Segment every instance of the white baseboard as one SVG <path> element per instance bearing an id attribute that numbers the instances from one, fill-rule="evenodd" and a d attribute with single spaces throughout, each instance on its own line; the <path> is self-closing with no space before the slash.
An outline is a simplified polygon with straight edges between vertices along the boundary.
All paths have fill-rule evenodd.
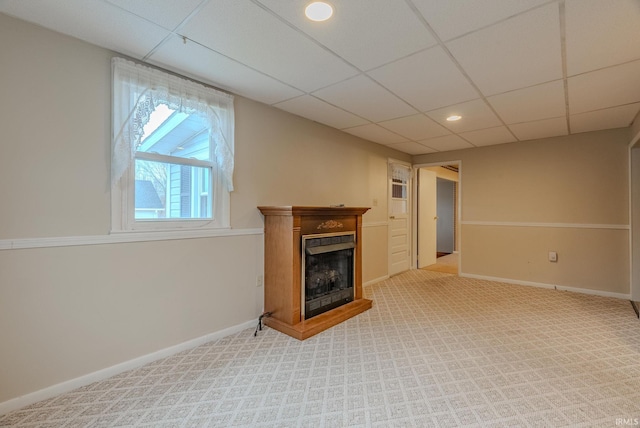
<path id="1" fill-rule="evenodd" d="M 384 276 L 380 277 L 370 280 L 362 284 L 363 286 L 364 287 L 372 285 L 385 280 L 389 278 L 388 274 Z"/>
<path id="2" fill-rule="evenodd" d="M 505 278 L 464 273 L 460 273 L 459 276 L 469 278 L 485 280 L 504 283 L 537 287 L 541 288 L 554 289 L 561 291 L 567 291 L 604 297 L 611 297 L 626 300 L 630 300 L 630 294 L 626 294 L 610 292 L 600 290 L 596 290 L 573 287 L 543 283 Z"/>
<path id="3" fill-rule="evenodd" d="M 204 344 L 211 341 L 219 339 L 252 327 L 256 325 L 258 319 L 249 321 L 200 337 L 129 360 L 104 369 L 81 376 L 4 402 L 0 402 L 0 416 L 10 412 L 73 390 L 97 381 L 100 381 L 124 372 L 130 370 L 137 368 L 152 362 Z"/>

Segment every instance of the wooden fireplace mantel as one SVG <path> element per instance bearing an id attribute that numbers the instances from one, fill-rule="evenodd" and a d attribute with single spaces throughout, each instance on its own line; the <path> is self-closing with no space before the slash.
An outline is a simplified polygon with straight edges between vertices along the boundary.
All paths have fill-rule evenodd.
<path id="1" fill-rule="evenodd" d="M 264 311 L 272 314 L 264 319 L 264 323 L 268 326 L 297 339 L 303 340 L 367 310 L 372 307 L 372 300 L 362 298 L 362 261 L 361 242 L 362 216 L 369 208 L 363 207 L 263 206 L 257 207 L 264 216 L 265 226 L 264 270 Z M 305 320 L 301 312 L 301 292 L 302 288 L 301 267 L 302 260 L 301 245 L 303 235 L 338 232 L 347 232 L 354 231 L 356 236 L 355 259 L 354 300 L 341 306 Z"/>

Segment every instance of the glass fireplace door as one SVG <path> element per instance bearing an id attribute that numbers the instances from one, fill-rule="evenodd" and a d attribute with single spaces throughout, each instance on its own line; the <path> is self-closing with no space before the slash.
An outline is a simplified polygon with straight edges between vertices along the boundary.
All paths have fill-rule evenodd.
<path id="1" fill-rule="evenodd" d="M 354 300 L 355 244 L 355 232 L 348 233 L 308 235 L 302 237 L 302 280 L 304 285 L 301 289 L 302 298 L 301 307 L 305 320 Z"/>

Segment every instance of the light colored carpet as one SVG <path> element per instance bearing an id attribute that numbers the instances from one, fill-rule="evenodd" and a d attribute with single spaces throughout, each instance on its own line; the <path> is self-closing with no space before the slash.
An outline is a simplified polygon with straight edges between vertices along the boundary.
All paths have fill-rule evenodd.
<path id="1" fill-rule="evenodd" d="M 365 288 L 365 295 L 374 300 L 374 308 L 303 342 L 267 328 L 255 337 L 250 329 L 0 417 L 0 426 L 33 427 L 85 427 L 91 426 L 208 427 L 437 427 L 470 426 L 494 427 L 621 426 L 622 422 L 640 418 L 640 324 L 628 301 L 470 279 L 415 269 Z"/>

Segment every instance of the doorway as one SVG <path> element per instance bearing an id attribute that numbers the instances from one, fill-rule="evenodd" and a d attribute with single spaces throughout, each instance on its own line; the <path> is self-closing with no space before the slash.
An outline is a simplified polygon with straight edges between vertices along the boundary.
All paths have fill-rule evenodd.
<path id="1" fill-rule="evenodd" d="M 414 225 L 414 248 L 416 256 L 416 268 L 456 274 L 460 273 L 460 210 L 461 164 L 459 160 L 445 163 L 422 165 L 416 166 L 417 174 L 415 205 L 416 213 Z"/>

